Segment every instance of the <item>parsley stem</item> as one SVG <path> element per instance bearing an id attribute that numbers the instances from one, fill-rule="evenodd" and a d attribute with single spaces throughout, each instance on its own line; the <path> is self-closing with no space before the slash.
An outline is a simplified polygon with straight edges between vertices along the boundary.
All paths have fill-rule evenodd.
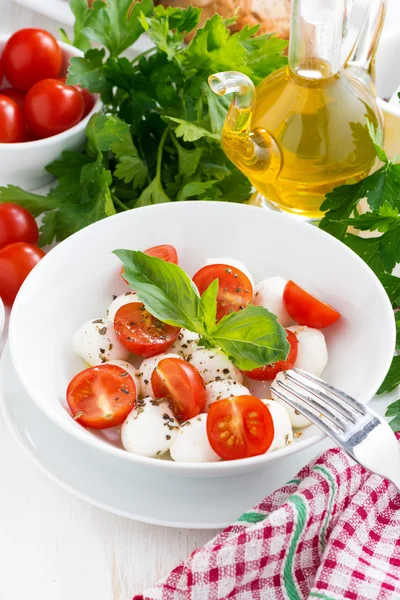
<path id="1" fill-rule="evenodd" d="M 156 48 L 154 47 L 153 47 L 139 54 L 135 57 L 132 59 L 131 64 L 133 65 L 137 62 L 143 57 L 144 57 L 153 52 L 155 52 Z"/>
<path id="2" fill-rule="evenodd" d="M 163 150 L 165 143 L 167 137 L 169 133 L 169 127 L 167 127 L 164 131 L 161 137 L 158 150 L 157 157 L 156 177 L 154 178 L 157 179 L 161 184 L 161 170 L 162 162 Z"/>
<path id="3" fill-rule="evenodd" d="M 128 206 L 127 206 L 121 201 L 119 199 L 115 194 L 112 194 L 112 198 L 114 203 L 115 204 L 124 211 L 126 211 L 130 210 Z"/>

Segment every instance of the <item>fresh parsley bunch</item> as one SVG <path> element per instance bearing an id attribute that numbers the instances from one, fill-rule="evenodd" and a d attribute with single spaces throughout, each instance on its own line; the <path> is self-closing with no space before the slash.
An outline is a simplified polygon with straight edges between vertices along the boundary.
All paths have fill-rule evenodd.
<path id="1" fill-rule="evenodd" d="M 179 266 L 145 254 L 139 251 L 123 250 L 115 250 L 114 254 L 120 258 L 123 264 L 124 276 L 131 288 L 135 290 L 148 311 L 162 322 L 178 327 L 182 327 L 200 335 L 200 344 L 208 348 L 221 348 L 233 361 L 236 366 L 243 370 L 251 370 L 281 360 L 286 360 L 290 347 L 285 329 L 278 323 L 276 316 L 263 307 L 250 305 L 243 309 L 225 316 L 217 323 L 216 319 L 217 307 L 218 279 L 214 280 L 201 296 L 190 278 Z"/>
<path id="2" fill-rule="evenodd" d="M 400 278 L 392 275 L 393 268 L 400 262 L 400 170 L 399 155 L 390 161 L 383 149 L 383 133 L 368 123 L 369 130 L 378 158 L 384 164 L 377 171 L 355 184 L 339 186 L 327 195 L 320 209 L 327 211 L 319 226 L 342 241 L 354 251 L 366 262 L 379 278 L 388 295 L 394 309 L 397 334 L 396 351 L 400 351 Z M 400 383 L 400 355 L 396 355 L 393 359 L 390 369 L 377 394 L 392 392 Z M 400 400 L 387 407 L 387 416 L 394 417 L 390 424 L 395 431 L 400 430 Z M 362 237 L 349 232 L 348 226 L 364 232 L 379 232 L 375 237 Z M 359 201 L 366 198 L 370 211 L 360 214 L 358 210 Z"/>
<path id="3" fill-rule="evenodd" d="M 83 152 L 64 151 L 61 158 L 46 168 L 58 181 L 47 197 L 25 192 L 14 186 L 0 189 L 0 202 L 20 203 L 36 216 L 44 214 L 41 229 L 40 245 L 62 240 L 87 225 L 117 212 L 155 203 L 196 199 L 242 202 L 250 198 L 251 186 L 246 177 L 227 159 L 220 145 L 221 133 L 229 101 L 212 93 L 207 84 L 208 76 L 215 72 L 235 69 L 247 74 L 256 84 L 287 61 L 282 54 L 287 42 L 270 35 L 255 36 L 259 26 L 247 27 L 232 35 L 228 27 L 235 19 L 227 20 L 216 14 L 197 30 L 190 43 L 185 44 L 185 37 L 198 25 L 201 10 L 191 6 L 187 9 L 160 6 L 154 7 L 151 0 L 144 0 L 134 3 L 130 0 L 99 0 L 89 9 L 86 0 L 71 0 L 71 6 L 76 18 L 73 43 L 86 52 L 84 58 L 72 58 L 67 80 L 100 95 L 105 109 L 92 118 L 87 128 L 87 142 Z M 155 47 L 132 60 L 122 55 L 146 31 Z M 92 42 L 101 47 L 91 48 Z"/>

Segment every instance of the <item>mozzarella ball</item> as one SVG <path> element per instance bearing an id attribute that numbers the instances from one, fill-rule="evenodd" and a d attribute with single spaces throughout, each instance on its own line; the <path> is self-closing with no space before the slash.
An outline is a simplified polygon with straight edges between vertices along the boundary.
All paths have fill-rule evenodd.
<path id="1" fill-rule="evenodd" d="M 253 305 L 262 306 L 277 316 L 278 322 L 285 328 L 293 322 L 285 307 L 283 300 L 283 292 L 287 282 L 288 281 L 279 276 L 274 276 L 266 279 L 257 284 L 254 290 Z"/>
<path id="2" fill-rule="evenodd" d="M 212 462 L 219 461 L 220 457 L 216 454 L 209 443 L 206 428 L 207 414 L 203 413 L 183 423 L 173 442 L 170 451 L 172 459 L 178 462 Z"/>
<path id="3" fill-rule="evenodd" d="M 160 354 L 144 359 L 141 364 L 139 368 L 140 386 L 142 396 L 152 396 L 154 395 L 151 383 L 151 377 L 154 370 L 160 361 L 166 358 L 181 358 L 178 354 L 168 353 L 160 353 Z"/>
<path id="4" fill-rule="evenodd" d="M 107 312 L 107 316 L 108 320 L 114 323 L 115 316 L 118 310 L 123 306 L 130 303 L 134 302 L 138 302 L 140 301 L 136 292 L 130 291 L 115 298 L 109 307 Z"/>
<path id="5" fill-rule="evenodd" d="M 181 329 L 181 330 L 176 340 L 173 345 L 169 349 L 173 352 L 178 354 L 182 357 L 185 358 L 191 355 L 194 351 L 198 349 L 198 341 L 200 337 L 197 333 L 193 333 L 186 329 Z"/>
<path id="6" fill-rule="evenodd" d="M 126 360 L 129 354 L 129 352 L 121 343 L 114 330 L 113 323 L 105 319 L 96 319 L 87 322 L 75 333 L 72 340 L 74 351 L 91 366 L 96 366 L 111 360 Z"/>
<path id="7" fill-rule="evenodd" d="M 269 408 L 273 420 L 274 428 L 274 438 L 268 452 L 283 448 L 284 446 L 293 442 L 293 434 L 291 421 L 288 413 L 284 406 L 273 400 L 262 400 L 265 405 Z"/>
<path id="8" fill-rule="evenodd" d="M 251 273 L 245 265 L 241 262 L 237 260 L 232 258 L 222 257 L 214 258 L 207 259 L 206 263 L 202 266 L 207 266 L 217 264 L 221 264 L 225 265 L 230 266 L 239 270 L 247 276 L 251 283 L 252 287 L 254 287 L 254 279 Z"/>
<path id="9" fill-rule="evenodd" d="M 108 364 L 110 364 L 115 365 L 120 367 L 129 373 L 134 380 L 136 385 L 137 393 L 138 396 L 141 390 L 141 384 L 138 370 L 130 363 L 126 361 L 118 360 L 112 360 L 114 361 L 109 361 Z"/>
<path id="10" fill-rule="evenodd" d="M 208 411 L 210 404 L 219 400 L 235 396 L 251 395 L 248 389 L 240 383 L 227 379 L 216 381 L 211 381 L 205 385 L 206 395 L 206 401 L 205 410 Z"/>
<path id="11" fill-rule="evenodd" d="M 121 437 L 122 445 L 127 451 L 137 455 L 148 457 L 157 457 L 162 455 L 169 450 L 179 431 L 179 424 L 176 420 L 167 402 L 163 402 L 159 403 L 151 397 L 147 397 L 142 400 L 137 402 L 137 405 L 128 415 L 121 428 Z"/>
<path id="12" fill-rule="evenodd" d="M 297 358 L 294 366 L 309 372 L 315 376 L 320 377 L 328 361 L 328 352 L 324 334 L 319 330 L 312 328 L 297 325 L 288 328 L 295 333 L 298 340 L 298 347 Z"/>
<path id="13" fill-rule="evenodd" d="M 232 379 L 242 384 L 243 378 L 242 373 L 237 369 L 229 358 L 220 349 L 208 349 L 200 348 L 193 353 L 188 360 L 199 372 L 203 379 L 204 383 L 208 383 L 211 381 L 223 379 Z"/>

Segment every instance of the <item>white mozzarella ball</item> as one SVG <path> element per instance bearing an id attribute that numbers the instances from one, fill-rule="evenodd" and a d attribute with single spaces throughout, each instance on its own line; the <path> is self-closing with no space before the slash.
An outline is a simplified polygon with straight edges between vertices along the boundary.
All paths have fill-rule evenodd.
<path id="1" fill-rule="evenodd" d="M 274 438 L 268 452 L 279 449 L 293 442 L 293 435 L 292 426 L 288 411 L 279 403 L 273 400 L 262 400 L 265 405 L 269 408 L 273 420 L 274 428 Z"/>
<path id="2" fill-rule="evenodd" d="M 199 372 L 203 379 L 204 383 L 209 383 L 210 381 L 224 379 L 232 379 L 242 384 L 243 379 L 243 375 L 234 365 L 230 359 L 220 349 L 208 349 L 200 348 L 193 353 L 189 359 L 189 361 Z"/>
<path id="3" fill-rule="evenodd" d="M 211 258 L 207 260 L 204 266 L 214 265 L 215 264 L 221 264 L 225 265 L 230 266 L 239 270 L 247 276 L 251 283 L 254 288 L 254 278 L 249 270 L 242 262 L 232 258 L 224 257 L 219 257 L 217 258 Z"/>
<path id="4" fill-rule="evenodd" d="M 216 381 L 211 381 L 205 385 L 206 395 L 206 403 L 205 410 L 208 411 L 210 404 L 219 400 L 234 396 L 251 395 L 248 389 L 240 383 L 227 379 Z"/>
<path id="5" fill-rule="evenodd" d="M 271 388 L 272 396 L 273 400 L 280 404 L 283 408 L 284 407 L 288 414 L 293 428 L 297 429 L 309 426 L 312 422 L 302 414 L 302 413 L 292 407 L 287 403 L 279 398 L 274 392 Z M 281 377 L 284 381 L 284 376 L 282 373 L 278 373 L 275 379 L 272 383 L 272 387 L 280 387 L 276 384 Z"/>
<path id="6" fill-rule="evenodd" d="M 191 355 L 194 351 L 198 349 L 198 342 L 200 338 L 199 334 L 191 332 L 186 329 L 181 329 L 181 330 L 176 340 L 173 345 L 169 348 L 172 352 L 176 353 L 185 358 Z"/>
<path id="7" fill-rule="evenodd" d="M 298 340 L 298 349 L 296 361 L 294 366 L 309 372 L 315 376 L 320 377 L 328 361 L 328 351 L 324 335 L 320 330 L 303 326 L 296 325 L 288 328 L 294 332 Z"/>
<path id="8" fill-rule="evenodd" d="M 74 351 L 90 365 L 96 366 L 112 360 L 126 360 L 129 354 L 129 352 L 121 343 L 115 332 L 113 323 L 105 319 L 95 319 L 87 322 L 75 333 L 72 340 Z"/>
<path id="9" fill-rule="evenodd" d="M 178 354 L 168 353 L 160 353 L 160 354 L 144 359 L 141 364 L 139 368 L 139 372 L 141 392 L 142 396 L 153 396 L 153 391 L 151 383 L 151 377 L 154 370 L 160 361 L 166 358 L 181 358 Z"/>
<path id="10" fill-rule="evenodd" d="M 109 321 L 114 322 L 115 316 L 118 310 L 123 306 L 130 303 L 134 302 L 138 302 L 140 301 L 136 292 L 131 291 L 116 297 L 111 304 L 107 312 L 107 317 Z"/>
<path id="11" fill-rule="evenodd" d="M 136 407 L 129 413 L 121 428 L 121 437 L 122 445 L 128 452 L 142 456 L 149 457 L 157 457 L 162 455 L 169 450 L 179 431 L 179 424 L 176 420 L 167 402 L 158 403 L 152 397 L 147 397 L 138 402 Z"/>
<path id="12" fill-rule="evenodd" d="M 220 457 L 216 454 L 209 443 L 206 428 L 207 414 L 203 413 L 183 423 L 170 449 L 171 458 L 178 462 L 212 462 L 219 461 Z"/>
<path id="13" fill-rule="evenodd" d="M 108 364 L 110 364 L 115 365 L 120 367 L 129 373 L 134 380 L 136 384 L 137 395 L 138 394 L 139 395 L 141 388 L 141 384 L 138 370 L 130 363 L 126 361 L 120 360 L 113 360 L 108 362 Z"/>
<path id="14" fill-rule="evenodd" d="M 266 279 L 257 284 L 254 290 L 253 305 L 262 306 L 277 316 L 278 322 L 285 328 L 293 322 L 285 307 L 283 300 L 283 292 L 287 282 L 288 281 L 279 276 L 274 276 Z"/>

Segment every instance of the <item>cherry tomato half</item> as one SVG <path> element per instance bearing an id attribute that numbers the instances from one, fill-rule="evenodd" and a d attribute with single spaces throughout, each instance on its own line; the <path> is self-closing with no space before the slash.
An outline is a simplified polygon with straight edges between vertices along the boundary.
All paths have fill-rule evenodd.
<path id="1" fill-rule="evenodd" d="M 16 102 L 9 97 L 0 95 L 0 143 L 16 143 L 24 141 L 25 137 L 25 125 L 23 113 L 21 109 Z"/>
<path id="2" fill-rule="evenodd" d="M 136 384 L 130 374 L 119 366 L 106 364 L 86 369 L 75 376 L 70 383 L 67 389 L 66 399 L 75 420 L 84 426 L 94 429 L 107 429 L 122 424 L 129 413 L 134 407 L 136 400 Z"/>
<path id="3" fill-rule="evenodd" d="M 193 281 L 202 295 L 208 287 L 215 279 L 219 279 L 219 289 L 217 297 L 217 322 L 224 316 L 233 312 L 237 312 L 245 307 L 251 302 L 253 294 L 252 284 L 248 278 L 243 272 L 236 268 L 228 265 L 218 264 L 202 267 L 193 277 Z"/>
<path id="4" fill-rule="evenodd" d="M 238 396 L 213 402 L 210 406 L 207 421 L 207 436 L 213 450 L 222 458 L 226 460 L 234 460 L 264 454 L 272 443 L 274 435 L 274 428 L 272 416 L 267 406 L 259 399 L 253 396 Z"/>
<path id="5" fill-rule="evenodd" d="M 244 371 L 245 375 L 254 380 L 265 381 L 273 380 L 280 371 L 292 369 L 296 361 L 298 349 L 298 340 L 295 334 L 291 330 L 286 330 L 287 335 L 287 339 L 290 345 L 289 353 L 287 359 L 278 361 L 275 363 L 266 365 L 251 371 Z"/>
<path id="6" fill-rule="evenodd" d="M 7 246 L 0 251 L 0 296 L 6 305 L 11 306 L 23 282 L 34 267 L 46 254 L 41 249 L 33 245 L 21 242 L 18 242 Z"/>
<path id="7" fill-rule="evenodd" d="M 23 111 L 25 98 L 25 93 L 21 91 L 16 88 L 10 87 L 6 88 L 4 88 L 0 90 L 0 94 L 4 96 L 11 98 Z"/>
<path id="8" fill-rule="evenodd" d="M 206 400 L 206 394 L 203 380 L 200 374 L 194 366 L 182 359 L 178 358 L 165 358 L 158 363 L 151 376 L 151 384 L 156 398 L 168 397 L 171 408 L 178 420 L 183 421 L 190 419 L 198 415 L 204 408 Z"/>
<path id="9" fill-rule="evenodd" d="M 33 86 L 26 95 L 25 102 L 24 111 L 26 122 L 29 128 L 33 133 L 42 138 L 49 137 L 60 133 L 72 127 L 81 121 L 84 113 L 84 102 L 82 94 L 75 87 L 66 85 L 55 79 L 44 79 Z"/>
<path id="10" fill-rule="evenodd" d="M 342 316 L 333 307 L 319 300 L 307 292 L 291 280 L 289 280 L 284 288 L 283 299 L 286 309 L 292 319 L 296 321 L 299 325 L 303 325 L 314 328 L 321 329 L 329 326 L 336 322 Z"/>
<path id="11" fill-rule="evenodd" d="M 165 351 L 172 345 L 179 335 L 180 328 L 171 326 L 161 322 L 149 313 L 141 302 L 134 302 L 122 306 L 117 312 L 114 319 L 114 326 L 116 333 L 119 337 L 121 342 L 128 350 L 134 354 L 145 357 L 150 357 Z"/>
<path id="12" fill-rule="evenodd" d="M 0 203 L 0 250 L 7 245 L 17 242 L 24 242 L 32 244 L 36 244 L 39 237 L 39 231 L 34 217 L 24 208 L 18 205 L 10 203 Z"/>
<path id="13" fill-rule="evenodd" d="M 170 262 L 174 264 L 178 264 L 178 255 L 176 250 L 174 246 L 170 245 L 161 245 L 152 247 L 144 251 L 144 253 L 150 256 L 154 256 L 161 259 L 165 260 L 166 262 Z M 124 269 L 122 266 L 121 271 L 121 275 L 125 282 L 127 283 L 126 279 L 123 277 Z"/>
<path id="14" fill-rule="evenodd" d="M 43 79 L 58 77 L 62 64 L 62 52 L 55 38 L 48 32 L 40 29 L 26 28 L 18 31 L 11 36 L 4 49 L 2 57 L 4 72 L 5 76 L 12 86 L 24 91 L 29 90 L 34 84 Z"/>

